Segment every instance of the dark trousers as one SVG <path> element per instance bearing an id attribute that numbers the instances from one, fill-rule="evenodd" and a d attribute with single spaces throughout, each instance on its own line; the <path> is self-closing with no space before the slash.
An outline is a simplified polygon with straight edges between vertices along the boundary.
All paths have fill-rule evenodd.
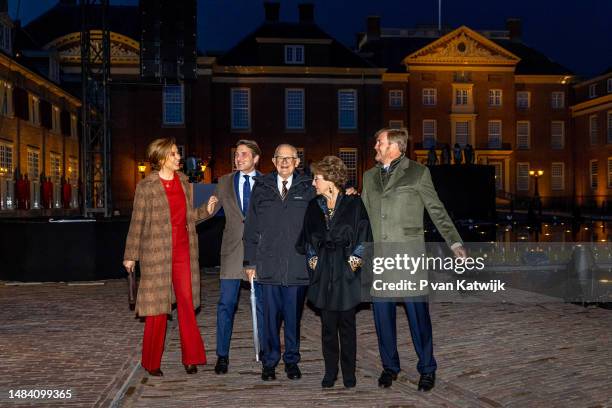
<path id="1" fill-rule="evenodd" d="M 233 330 L 234 317 L 239 299 L 241 279 L 220 279 L 220 295 L 217 307 L 217 332 L 216 336 L 217 340 L 217 356 L 224 357 L 229 357 L 230 343 Z M 262 289 L 260 284 L 255 281 L 256 303 L 256 308 L 260 349 L 263 344 L 262 337 L 264 333 L 263 300 Z"/>
<path id="2" fill-rule="evenodd" d="M 265 367 L 273 368 L 279 363 L 281 355 L 280 350 L 280 327 L 284 321 L 284 338 L 285 350 L 283 354 L 283 361 L 287 364 L 298 363 L 300 359 L 300 323 L 307 286 L 285 286 L 265 284 L 261 284 L 262 288 L 264 305 L 264 332 L 263 355 L 262 362 Z"/>
<path id="3" fill-rule="evenodd" d="M 343 380 L 346 381 L 355 380 L 356 354 L 356 335 L 355 308 L 345 311 L 335 311 L 321 310 L 322 342 L 322 347 L 325 366 L 325 374 L 334 378 L 337 376 L 338 368 L 338 361 L 340 357 Z"/>
<path id="4" fill-rule="evenodd" d="M 417 301 L 409 300 L 404 302 L 414 348 L 418 358 L 417 369 L 420 374 L 435 372 L 437 367 L 436 361 L 433 355 L 433 349 L 432 328 L 427 299 L 422 297 L 423 301 Z M 396 373 L 400 371 L 400 362 L 397 347 L 396 316 L 396 302 L 374 301 L 372 304 L 380 354 L 383 368 Z"/>

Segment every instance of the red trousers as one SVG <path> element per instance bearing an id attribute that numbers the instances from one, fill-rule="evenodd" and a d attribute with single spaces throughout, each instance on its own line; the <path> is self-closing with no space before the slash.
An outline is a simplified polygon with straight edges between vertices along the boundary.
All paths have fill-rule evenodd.
<path id="1" fill-rule="evenodd" d="M 189 268 L 177 268 L 173 265 L 172 279 L 177 303 L 177 309 L 183 364 L 206 364 L 205 350 L 201 335 L 197 324 L 192 302 L 191 277 Z M 147 316 L 145 322 L 142 357 L 142 366 L 149 371 L 160 368 L 165 340 L 167 321 L 167 315 L 163 314 L 155 316 Z M 189 261 L 186 266 L 189 267 Z"/>

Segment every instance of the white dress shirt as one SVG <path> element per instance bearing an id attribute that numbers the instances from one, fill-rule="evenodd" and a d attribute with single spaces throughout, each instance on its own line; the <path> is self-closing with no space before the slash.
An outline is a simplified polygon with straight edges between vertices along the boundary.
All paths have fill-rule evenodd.
<path id="1" fill-rule="evenodd" d="M 248 173 L 248 174 L 241 171 L 240 170 L 239 180 L 239 184 L 238 188 L 240 207 L 242 207 L 243 203 L 243 188 L 245 181 L 244 175 L 248 175 L 249 177 L 250 188 L 252 192 L 254 181 L 253 177 L 257 175 L 256 171 L 254 169 L 252 172 Z"/>
<path id="2" fill-rule="evenodd" d="M 277 175 L 277 184 L 279 192 L 282 196 L 283 184 L 283 180 L 281 176 L 279 175 Z M 290 188 L 292 183 L 293 174 L 286 179 L 287 182 L 286 186 L 287 192 Z"/>

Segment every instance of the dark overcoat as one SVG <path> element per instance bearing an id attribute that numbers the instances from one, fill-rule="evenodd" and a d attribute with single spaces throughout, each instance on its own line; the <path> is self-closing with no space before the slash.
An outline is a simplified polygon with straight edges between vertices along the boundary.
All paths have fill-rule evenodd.
<path id="1" fill-rule="evenodd" d="M 308 289 L 307 297 L 317 308 L 335 311 L 345 311 L 357 306 L 361 300 L 361 268 L 354 273 L 348 263 L 348 258 L 354 254 L 358 246 L 372 241 L 372 234 L 366 209 L 360 197 L 356 195 L 350 196 L 342 195 L 336 205 L 335 211 L 328 228 L 323 211 L 318 201 L 325 199 L 319 196 L 310 202 L 305 215 L 303 229 L 300 240 L 296 248 L 302 253 L 314 252 L 318 258 L 316 268 L 310 271 L 310 285 Z"/>

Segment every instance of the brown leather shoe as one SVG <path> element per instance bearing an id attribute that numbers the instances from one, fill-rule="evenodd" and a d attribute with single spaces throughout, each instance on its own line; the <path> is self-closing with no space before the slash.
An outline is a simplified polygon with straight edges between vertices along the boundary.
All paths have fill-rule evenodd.
<path id="1" fill-rule="evenodd" d="M 193 374 L 197 373 L 197 366 L 193 364 L 186 365 L 185 363 L 184 367 L 187 374 Z"/>
<path id="2" fill-rule="evenodd" d="M 152 370 L 147 370 L 148 374 L 152 376 L 163 376 L 163 373 L 160 368 Z"/>

